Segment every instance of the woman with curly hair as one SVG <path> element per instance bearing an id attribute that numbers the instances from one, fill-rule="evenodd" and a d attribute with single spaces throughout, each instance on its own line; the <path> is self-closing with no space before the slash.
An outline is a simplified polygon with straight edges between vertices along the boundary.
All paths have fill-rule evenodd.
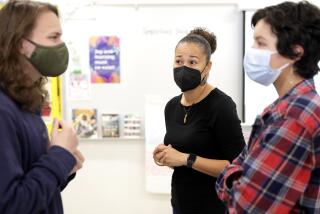
<path id="1" fill-rule="evenodd" d="M 320 12 L 319 8 L 305 1 L 297 3 L 287 2 L 257 10 L 252 19 L 252 24 L 254 28 L 254 44 L 246 53 L 244 59 L 244 70 L 252 80 L 264 85 L 273 84 L 280 97 L 270 105 L 256 118 L 248 145 L 237 159 L 225 169 L 218 179 L 216 188 L 220 198 L 227 203 L 230 213 L 320 213 L 320 98 L 315 89 L 313 78 L 319 71 L 318 63 L 320 59 Z"/>
<path id="2" fill-rule="evenodd" d="M 59 76 L 66 70 L 68 62 L 68 51 L 61 38 L 62 33 L 57 8 L 51 4 L 19 0 L 10 0 L 0 11 L 0 173 L 0 213 L 7 214 L 18 214 L 41 213 L 59 214 L 63 213 L 62 202 L 60 193 L 81 167 L 84 160 L 83 156 L 77 148 L 78 142 L 76 135 L 71 125 L 65 122 L 55 120 L 51 135 L 51 140 L 49 140 L 46 127 L 40 115 L 41 107 L 45 105 L 48 93 L 44 88 L 47 76 Z"/>

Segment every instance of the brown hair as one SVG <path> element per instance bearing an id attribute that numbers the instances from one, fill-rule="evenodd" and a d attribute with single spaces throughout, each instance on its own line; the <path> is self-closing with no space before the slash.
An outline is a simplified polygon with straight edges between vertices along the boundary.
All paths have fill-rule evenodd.
<path id="1" fill-rule="evenodd" d="M 34 112 L 38 110 L 47 103 L 48 93 L 45 89 L 44 86 L 47 81 L 46 77 L 42 77 L 32 85 L 30 85 L 32 79 L 24 72 L 24 68 L 26 61 L 25 57 L 20 52 L 22 38 L 28 38 L 34 28 L 36 20 L 39 14 L 44 11 L 51 11 L 58 16 L 58 11 L 56 7 L 47 3 L 24 0 L 9 0 L 6 4 L 0 11 L 0 88 L 18 104 L 24 111 Z"/>
<path id="2" fill-rule="evenodd" d="M 201 46 L 203 50 L 206 55 L 206 59 L 208 63 L 210 60 L 210 56 L 215 52 L 217 44 L 216 39 L 216 37 L 214 33 L 208 31 L 207 29 L 198 27 L 190 31 L 190 33 L 186 36 L 180 40 L 178 44 L 186 42 L 189 43 L 195 43 Z"/>

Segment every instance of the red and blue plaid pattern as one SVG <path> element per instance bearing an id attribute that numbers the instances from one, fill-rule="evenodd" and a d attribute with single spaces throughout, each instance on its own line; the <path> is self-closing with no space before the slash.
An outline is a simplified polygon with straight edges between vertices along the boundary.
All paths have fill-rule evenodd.
<path id="1" fill-rule="evenodd" d="M 290 213 L 320 213 L 320 98 L 315 89 L 313 79 L 303 81 L 297 85 L 284 96 L 276 101 L 264 110 L 264 112 L 256 118 L 249 141 L 248 145 L 239 156 L 224 171 L 219 177 L 216 184 L 216 188 L 219 198 L 228 204 L 229 214 L 240 213 L 277 213 L 281 214 Z"/>

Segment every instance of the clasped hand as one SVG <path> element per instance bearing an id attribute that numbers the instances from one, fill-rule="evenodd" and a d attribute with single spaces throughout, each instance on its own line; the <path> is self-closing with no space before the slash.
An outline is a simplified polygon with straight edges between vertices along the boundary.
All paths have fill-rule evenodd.
<path id="1" fill-rule="evenodd" d="M 153 153 L 154 162 L 158 165 L 161 166 L 176 167 L 186 165 L 188 155 L 184 153 L 180 152 L 175 149 L 170 145 L 167 146 L 163 144 L 159 144 L 155 149 Z"/>

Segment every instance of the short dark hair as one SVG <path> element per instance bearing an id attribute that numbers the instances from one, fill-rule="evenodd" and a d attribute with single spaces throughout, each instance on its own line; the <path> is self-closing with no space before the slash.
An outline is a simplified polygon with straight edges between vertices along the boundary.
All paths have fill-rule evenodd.
<path id="1" fill-rule="evenodd" d="M 306 1 L 302 1 L 297 3 L 291 2 L 284 2 L 274 6 L 270 6 L 259 10 L 252 16 L 252 26 L 254 26 L 262 19 L 271 26 L 272 32 L 277 36 L 278 40 L 276 47 L 279 53 L 283 56 L 293 59 L 301 55 L 297 53 L 293 50 L 295 45 L 300 45 L 305 50 L 300 60 L 296 61 L 294 65 L 296 69 L 295 72 L 305 79 L 311 78 L 318 73 L 319 69 L 318 63 L 320 59 L 320 11 L 318 7 Z"/>
<path id="2" fill-rule="evenodd" d="M 187 42 L 188 43 L 194 43 L 200 45 L 204 52 L 206 56 L 206 61 L 209 62 L 210 60 L 211 54 L 213 54 L 215 52 L 216 48 L 216 35 L 215 37 L 214 33 L 210 32 L 204 28 L 202 28 L 198 27 L 193 30 L 191 30 L 189 34 L 180 40 L 178 44 Z"/>

